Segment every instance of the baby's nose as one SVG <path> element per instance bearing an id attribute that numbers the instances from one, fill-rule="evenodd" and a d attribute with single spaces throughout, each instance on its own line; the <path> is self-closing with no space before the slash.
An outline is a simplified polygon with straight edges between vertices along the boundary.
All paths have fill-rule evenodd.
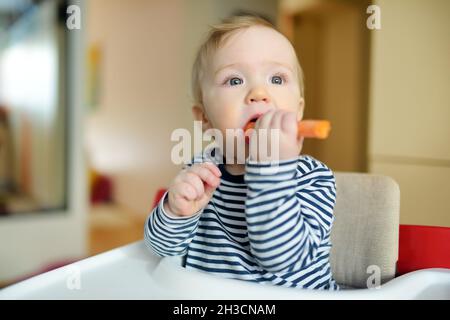
<path id="1" fill-rule="evenodd" d="M 249 93 L 246 98 L 246 103 L 249 104 L 261 102 L 268 103 L 272 102 L 267 92 L 264 88 L 260 87 L 258 88 L 252 89 Z"/>

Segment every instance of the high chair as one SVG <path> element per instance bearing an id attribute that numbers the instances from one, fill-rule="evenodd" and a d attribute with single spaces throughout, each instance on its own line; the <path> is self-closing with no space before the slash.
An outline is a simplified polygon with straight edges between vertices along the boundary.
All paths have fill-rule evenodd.
<path id="1" fill-rule="evenodd" d="M 438 253 L 431 264 L 418 264 L 416 259 L 412 263 L 407 260 L 412 254 L 405 249 L 401 255 L 399 263 L 403 271 L 411 271 L 396 278 L 396 264 L 399 257 L 399 218 L 400 192 L 397 183 L 392 179 L 382 175 L 336 172 L 337 193 L 335 211 L 335 220 L 331 236 L 333 245 L 330 258 L 335 279 L 343 290 L 333 292 L 314 290 L 306 290 L 265 285 L 238 280 L 221 278 L 207 273 L 184 269 L 181 265 L 182 257 L 161 258 L 151 253 L 142 241 L 118 248 L 74 263 L 32 278 L 0 291 L 0 299 L 450 299 L 450 258 L 445 248 L 450 241 L 450 228 L 441 228 L 443 232 L 437 234 L 441 243 L 436 243 L 434 253 Z M 417 239 L 403 229 L 402 234 L 407 236 L 403 247 L 408 248 L 411 241 L 426 238 L 426 233 L 420 233 Z M 155 205 L 164 193 L 162 188 L 155 199 Z M 69 286 L 74 277 L 80 288 Z M 413 271 L 415 265 L 431 269 Z M 418 246 L 420 251 L 427 246 Z"/>

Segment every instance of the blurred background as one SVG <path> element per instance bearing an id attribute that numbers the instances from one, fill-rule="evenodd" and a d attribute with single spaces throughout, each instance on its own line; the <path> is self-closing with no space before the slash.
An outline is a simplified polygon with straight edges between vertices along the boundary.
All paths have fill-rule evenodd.
<path id="1" fill-rule="evenodd" d="M 100 0 L 78 1 L 40 0 L 0 0 L 0 287 L 64 264 L 142 239 L 144 220 L 151 210 L 157 190 L 165 187 L 180 169 L 169 159 L 174 142 L 169 139 L 175 128 L 194 129 L 191 112 L 190 73 L 195 53 L 209 26 L 234 13 L 248 12 L 257 13 L 271 20 L 293 43 L 305 74 L 305 118 L 330 119 L 333 128 L 330 138 L 324 141 L 307 140 L 302 151 L 326 163 L 334 171 L 370 172 L 391 176 L 399 183 L 401 192 L 401 224 L 440 226 L 450 227 L 450 121 L 450 19 L 450 2 L 446 0 L 346 0 Z M 379 7 L 379 29 L 369 29 L 367 21 L 373 12 L 366 11 L 371 4 Z"/>

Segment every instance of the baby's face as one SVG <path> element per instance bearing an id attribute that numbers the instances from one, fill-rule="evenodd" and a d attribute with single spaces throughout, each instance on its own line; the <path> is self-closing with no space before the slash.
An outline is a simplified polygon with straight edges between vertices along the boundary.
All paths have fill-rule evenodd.
<path id="1" fill-rule="evenodd" d="M 225 133 L 225 129 L 232 129 L 243 128 L 252 119 L 274 109 L 281 109 L 297 113 L 300 120 L 303 110 L 303 100 L 300 93 L 296 66 L 297 62 L 293 47 L 286 38 L 276 31 L 266 27 L 255 26 L 239 31 L 231 36 L 223 47 L 219 48 L 209 62 L 202 84 L 204 110 L 211 127 L 218 129 Z"/>

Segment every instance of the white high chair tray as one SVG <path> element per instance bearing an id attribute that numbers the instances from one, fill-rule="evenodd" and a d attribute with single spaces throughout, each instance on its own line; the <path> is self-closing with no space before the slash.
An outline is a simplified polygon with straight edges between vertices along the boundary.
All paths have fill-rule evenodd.
<path id="1" fill-rule="evenodd" d="M 147 249 L 142 240 L 77 262 L 40 275 L 0 290 L 0 299 L 214 299 L 245 299 L 256 300 L 265 299 L 269 300 L 276 299 L 450 299 L 450 269 L 427 269 L 413 272 L 394 279 L 383 285 L 378 289 L 361 289 L 343 290 L 336 292 L 306 290 L 263 285 L 244 281 L 221 278 L 205 273 L 188 270 L 181 267 L 180 258 L 159 258 Z"/>

